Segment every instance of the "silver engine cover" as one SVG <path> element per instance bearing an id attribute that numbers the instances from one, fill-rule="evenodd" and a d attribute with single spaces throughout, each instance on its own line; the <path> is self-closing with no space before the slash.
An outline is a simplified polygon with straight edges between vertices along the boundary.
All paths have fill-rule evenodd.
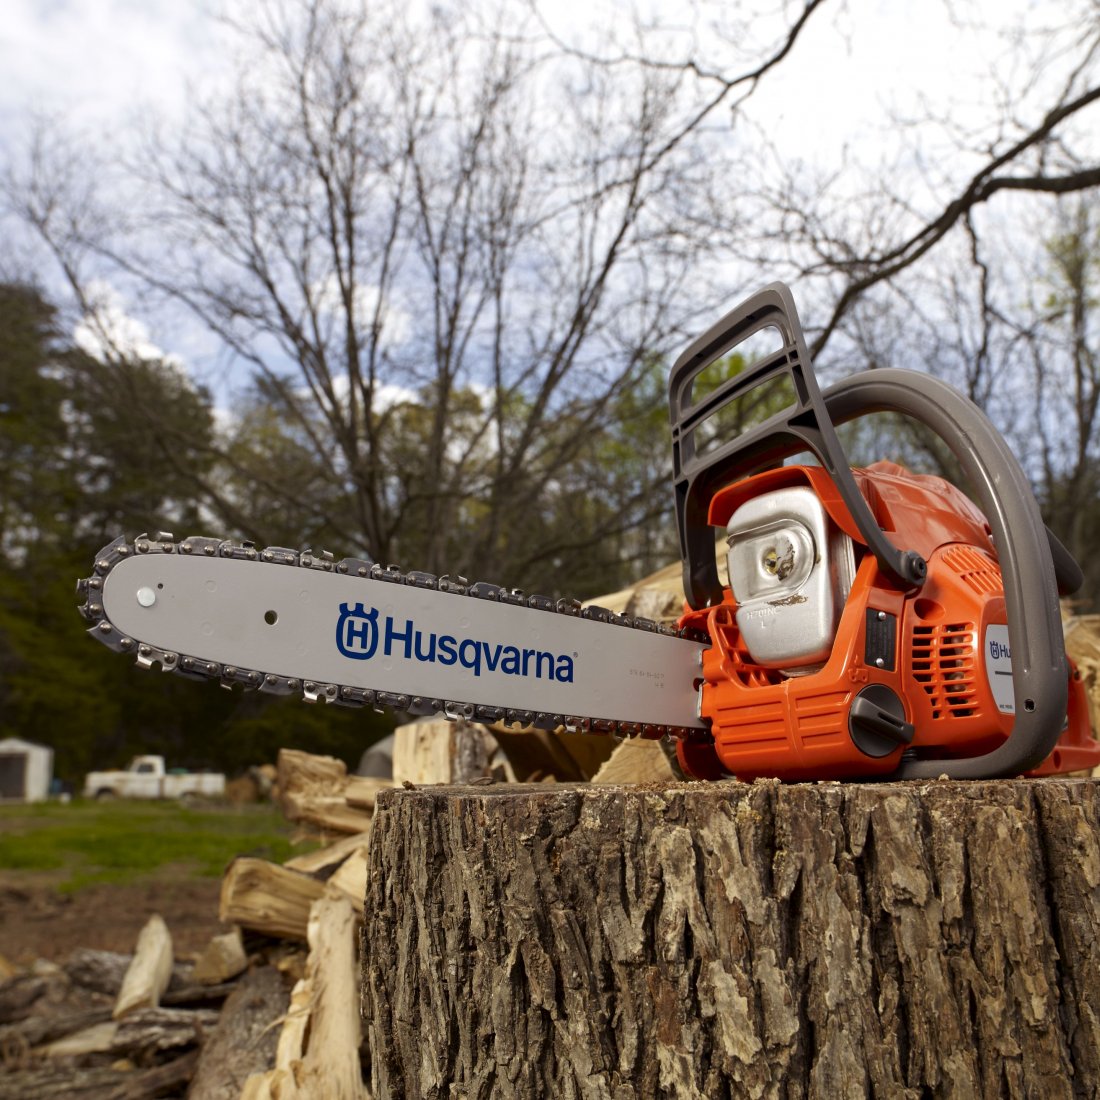
<path id="1" fill-rule="evenodd" d="M 832 522 L 815 493 L 809 487 L 793 487 L 770 492 L 745 502 L 735 511 L 727 526 L 729 578 L 737 605 L 736 622 L 754 662 L 764 667 L 780 669 L 790 674 L 812 671 L 829 657 L 841 612 L 851 588 L 855 572 L 853 541 Z"/>

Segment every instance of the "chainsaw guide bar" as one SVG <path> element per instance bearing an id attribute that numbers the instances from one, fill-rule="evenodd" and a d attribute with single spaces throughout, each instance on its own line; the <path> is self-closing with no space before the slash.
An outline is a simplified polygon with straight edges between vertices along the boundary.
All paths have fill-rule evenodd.
<path id="1" fill-rule="evenodd" d="M 133 654 L 140 666 L 278 695 L 492 723 L 651 738 L 691 739 L 708 735 L 697 709 L 703 640 L 652 621 L 510 589 L 347 558 L 337 561 L 331 554 L 192 536 L 177 543 L 169 533 L 113 541 L 97 555 L 92 576 L 77 583 L 90 634 L 113 650 Z"/>

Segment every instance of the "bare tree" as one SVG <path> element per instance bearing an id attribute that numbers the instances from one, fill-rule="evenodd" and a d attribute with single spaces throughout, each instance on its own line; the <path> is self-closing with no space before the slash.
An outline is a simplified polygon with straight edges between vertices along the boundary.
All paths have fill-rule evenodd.
<path id="1" fill-rule="evenodd" d="M 701 283 L 711 236 L 702 216 L 721 178 L 705 125 L 721 105 L 748 95 L 771 66 L 780 62 L 821 0 L 810 0 L 743 75 L 721 80 L 701 100 L 699 74 L 642 65 L 614 69 L 550 44 L 536 25 L 496 11 L 492 26 L 452 9 L 436 9 L 418 23 L 398 4 L 361 9 L 328 0 L 263 5 L 243 33 L 251 49 L 232 99 L 205 105 L 182 140 L 154 142 L 126 179 L 132 204 L 123 234 L 96 221 L 85 230 L 48 173 L 9 188 L 80 294 L 89 269 L 132 280 L 193 312 L 255 374 L 264 407 L 278 413 L 278 447 L 244 446 L 258 424 L 256 407 L 220 457 L 227 485 L 207 484 L 211 505 L 245 534 L 262 534 L 248 498 L 307 517 L 305 527 L 377 556 L 436 571 L 476 569 L 514 581 L 559 582 L 602 547 L 611 558 L 628 549 L 629 532 L 651 522 L 670 528 L 664 479 L 667 444 L 655 392 L 646 408 L 660 462 L 622 462 L 613 477 L 606 472 L 625 410 L 629 412 L 688 315 L 717 310 L 727 294 L 721 277 Z"/>

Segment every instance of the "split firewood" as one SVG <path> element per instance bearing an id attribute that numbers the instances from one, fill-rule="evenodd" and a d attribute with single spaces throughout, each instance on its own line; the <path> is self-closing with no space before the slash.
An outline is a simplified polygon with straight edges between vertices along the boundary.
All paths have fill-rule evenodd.
<path id="1" fill-rule="evenodd" d="M 104 1100 L 145 1100 L 149 1097 L 162 1096 L 173 1092 L 192 1078 L 199 1055 L 197 1051 L 190 1051 L 167 1063 L 134 1073 L 113 1091 L 105 1095 Z"/>
<path id="2" fill-rule="evenodd" d="M 369 853 L 367 848 L 361 848 L 348 857 L 328 880 L 330 885 L 340 890 L 349 897 L 357 913 L 363 913 L 368 874 L 368 863 Z"/>
<path id="3" fill-rule="evenodd" d="M 240 857 L 231 864 L 223 879 L 220 898 L 219 919 L 224 923 L 231 923 L 275 937 L 306 940 L 310 906 L 323 892 L 324 884 L 308 875 L 254 857 Z"/>
<path id="4" fill-rule="evenodd" d="M 107 1006 L 81 1009 L 59 1013 L 37 1012 L 20 1021 L 0 1026 L 0 1051 L 24 1047 L 28 1048 L 40 1046 L 79 1032 L 96 1025 L 111 1021 L 111 1008 Z"/>
<path id="5" fill-rule="evenodd" d="M 357 922 L 350 899 L 330 888 L 312 907 L 309 923 L 310 954 L 307 970 L 314 987 L 308 1041 L 302 1063 L 301 1093 L 303 1097 L 323 1096 L 332 1100 L 364 1100 L 367 1094 L 362 1078 L 359 1051 L 361 1041 L 357 947 Z"/>
<path id="6" fill-rule="evenodd" d="M 157 1007 L 162 994 L 166 991 L 172 976 L 173 964 L 173 952 L 171 936 L 165 923 L 159 915 L 153 914 L 139 934 L 134 955 L 124 977 L 113 1012 L 114 1019 L 120 1019 L 137 1008 Z"/>
<path id="7" fill-rule="evenodd" d="M 168 1094 L 176 1095 L 191 1077 L 198 1057 L 198 1051 L 189 1051 L 171 1061 L 139 1071 L 117 1066 L 97 1066 L 83 1067 L 47 1065 L 28 1070 L 0 1073 L 0 1100 L 73 1100 L 80 1097 L 89 1100 L 142 1100 Z"/>
<path id="8" fill-rule="evenodd" d="M 156 1053 L 200 1044 L 206 1033 L 217 1023 L 218 1013 L 210 1009 L 187 1010 L 179 1009 L 145 1008 L 134 1010 L 121 1020 L 105 1020 L 90 1025 L 39 1048 L 48 1057 L 81 1057 L 94 1054 L 106 1054 L 144 1059 Z"/>
<path id="9" fill-rule="evenodd" d="M 161 1006 L 166 1007 L 196 1006 L 203 1004 L 210 1004 L 225 1000 L 235 987 L 235 982 L 229 981 L 208 985 L 196 984 L 177 986 L 173 983 L 161 998 Z"/>
<path id="10" fill-rule="evenodd" d="M 349 782 L 346 765 L 335 758 L 305 753 L 298 750 L 281 749 L 278 760 L 278 786 L 280 803 L 284 814 L 290 821 L 307 823 L 324 830 L 346 833 L 360 833 L 368 828 L 371 815 L 348 806 L 345 795 Z"/>
<path id="11" fill-rule="evenodd" d="M 228 932 L 213 937 L 196 962 L 192 974 L 194 981 L 203 985 L 217 985 L 237 976 L 247 968 L 248 960 L 243 945 L 239 927 Z"/>
<path id="12" fill-rule="evenodd" d="M 347 805 L 353 809 L 373 812 L 377 795 L 379 791 L 391 788 L 393 784 L 392 780 L 365 776 L 355 776 L 350 778 L 344 794 Z"/>
<path id="13" fill-rule="evenodd" d="M 116 952 L 82 948 L 76 948 L 64 964 L 63 968 L 70 981 L 77 985 L 116 998 L 132 961 L 133 955 Z"/>
<path id="14" fill-rule="evenodd" d="M 108 1018 L 84 1026 L 51 1042 L 39 1049 L 41 1053 L 49 1057 L 82 1057 L 92 1054 L 107 1053 L 113 1049 L 119 1027 L 119 1021 Z"/>
<path id="15" fill-rule="evenodd" d="M 20 1020 L 32 1012 L 36 1001 L 45 994 L 50 984 L 49 980 L 42 976 L 28 973 L 17 975 L 0 985 L 0 1024 Z"/>
<path id="16" fill-rule="evenodd" d="M 677 778 L 660 742 L 639 738 L 631 738 L 618 744 L 609 758 L 592 778 L 592 783 L 634 784 L 673 780 Z"/>
<path id="17" fill-rule="evenodd" d="M 243 977 L 223 1007 L 215 1028 L 204 1045 L 187 1100 L 238 1100 L 248 1076 L 266 1069 L 275 1059 L 278 1034 L 274 1025 L 285 1014 L 289 999 L 286 983 L 278 970 L 271 966 L 264 966 L 252 970 Z"/>
<path id="18" fill-rule="evenodd" d="M 408 782 L 419 786 L 433 784 L 465 784 L 491 775 L 493 762 L 499 748 L 497 740 L 487 727 L 476 723 L 433 719 L 406 724 L 396 729 L 393 754 L 393 783 L 396 787 Z"/>
<path id="19" fill-rule="evenodd" d="M 1079 673 L 1083 680 L 1089 702 L 1091 726 L 1095 734 L 1100 731 L 1100 615 L 1083 615 L 1064 618 L 1063 627 L 1067 653 L 1077 664 Z"/>
<path id="20" fill-rule="evenodd" d="M 267 1073 L 249 1078 L 241 1100 L 312 1100 L 318 1096 L 331 1100 L 367 1100 L 368 1094 L 362 1078 L 359 1056 L 360 1037 L 356 918 L 350 899 L 330 885 L 312 907 L 309 922 L 309 956 L 306 979 L 296 984 L 277 1047 L 275 1067 Z"/>
<path id="21" fill-rule="evenodd" d="M 126 1055 L 135 1060 L 145 1060 L 156 1053 L 199 1044 L 217 1023 L 219 1013 L 214 1009 L 183 1009 L 149 1008 L 136 1011 L 117 1022 L 117 1030 L 112 1051 L 116 1056 Z"/>
<path id="22" fill-rule="evenodd" d="M 61 968 L 65 976 L 73 985 L 115 998 L 121 988 L 123 980 L 133 960 L 133 954 L 85 948 L 75 948 Z M 173 965 L 169 990 L 183 989 L 192 984 L 191 963 L 176 961 Z"/>
<path id="23" fill-rule="evenodd" d="M 310 875 L 322 874 L 338 866 L 355 851 L 367 847 L 370 833 L 365 831 L 344 838 L 330 845 L 302 855 L 296 856 L 285 862 L 282 866 Z"/>
<path id="24" fill-rule="evenodd" d="M 48 1064 L 20 1070 L 6 1070 L 0 1074 L 0 1100 L 73 1100 L 73 1098 L 100 1097 L 122 1098 L 125 1094 L 116 1091 L 128 1083 L 135 1074 L 108 1066 L 75 1067 Z M 181 1079 L 181 1083 L 188 1079 L 189 1074 Z M 146 1091 L 143 1095 L 151 1095 Z"/>

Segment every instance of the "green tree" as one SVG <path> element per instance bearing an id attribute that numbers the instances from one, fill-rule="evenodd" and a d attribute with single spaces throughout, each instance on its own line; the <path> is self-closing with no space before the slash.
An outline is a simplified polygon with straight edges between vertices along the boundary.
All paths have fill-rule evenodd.
<path id="1" fill-rule="evenodd" d="M 203 508 L 214 507 L 206 485 L 219 484 L 221 495 L 247 499 L 250 484 L 216 467 L 213 416 L 209 396 L 169 363 L 134 357 L 95 358 L 61 337 L 54 307 L 33 287 L 0 285 L 0 551 L 0 735 L 12 734 L 54 746 L 56 773 L 75 782 L 90 768 L 121 763 L 139 751 L 162 751 L 173 764 L 237 769 L 273 758 L 282 744 L 337 754 L 352 763 L 388 723 L 360 712 L 292 707 L 266 697 L 199 687 L 172 676 L 154 677 L 88 639 L 76 611 L 73 582 L 89 573 L 95 551 L 116 535 L 159 524 L 184 535 L 199 527 Z"/>

